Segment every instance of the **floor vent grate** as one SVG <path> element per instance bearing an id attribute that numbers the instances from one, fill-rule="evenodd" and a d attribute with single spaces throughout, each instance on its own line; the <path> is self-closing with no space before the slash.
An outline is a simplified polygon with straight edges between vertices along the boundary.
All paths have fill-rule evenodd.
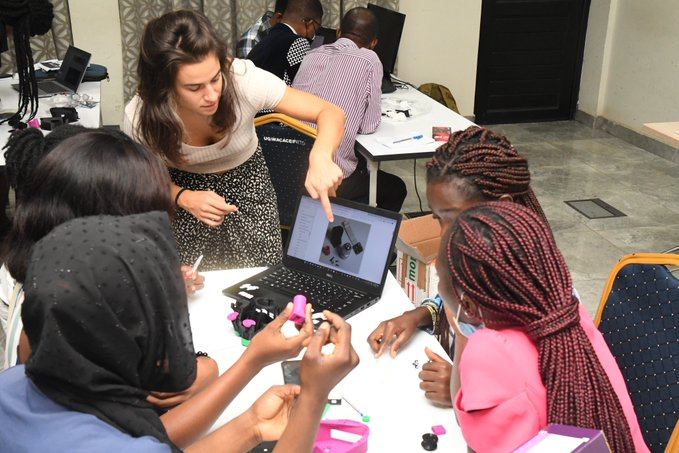
<path id="1" fill-rule="evenodd" d="M 598 198 L 593 199 L 577 200 L 565 201 L 565 203 L 589 219 L 596 219 L 620 217 L 626 216 L 627 215 Z"/>

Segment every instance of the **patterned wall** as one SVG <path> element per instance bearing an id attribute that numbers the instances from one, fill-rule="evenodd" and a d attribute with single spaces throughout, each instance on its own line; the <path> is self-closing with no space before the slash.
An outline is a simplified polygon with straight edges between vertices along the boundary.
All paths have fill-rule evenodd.
<path id="1" fill-rule="evenodd" d="M 43 35 L 30 38 L 33 57 L 35 62 L 56 58 L 63 58 L 68 46 L 73 43 L 70 20 L 70 14 L 68 6 L 68 0 L 49 0 L 53 5 L 54 17 L 51 31 Z M 10 37 L 9 42 L 9 51 L 3 53 L 0 57 L 0 74 L 7 74 L 16 72 L 14 50 L 14 45 Z"/>
<path id="2" fill-rule="evenodd" d="M 139 50 L 139 41 L 145 25 L 151 19 L 157 17 L 168 11 L 182 9 L 202 10 L 225 40 L 234 53 L 237 41 L 241 34 L 262 15 L 265 11 L 274 9 L 275 0 L 148 0 L 141 2 L 137 0 L 118 0 L 120 15 L 122 44 L 123 48 L 123 86 L 125 103 L 135 94 L 137 81 L 136 68 Z M 323 24 L 328 27 L 335 28 L 339 25 L 340 13 L 340 0 L 320 0 L 324 8 Z M 397 11 L 399 0 L 371 0 L 371 2 Z M 344 11 L 357 6 L 365 6 L 369 2 L 356 0 L 343 0 Z"/>

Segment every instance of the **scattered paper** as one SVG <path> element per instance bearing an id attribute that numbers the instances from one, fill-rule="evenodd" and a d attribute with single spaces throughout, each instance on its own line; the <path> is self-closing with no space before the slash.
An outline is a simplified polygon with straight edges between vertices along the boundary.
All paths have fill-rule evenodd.
<path id="1" fill-rule="evenodd" d="M 42 70 L 46 72 L 57 71 L 61 68 L 62 60 L 54 59 L 49 60 L 45 60 L 37 63 L 34 66 L 36 70 Z"/>

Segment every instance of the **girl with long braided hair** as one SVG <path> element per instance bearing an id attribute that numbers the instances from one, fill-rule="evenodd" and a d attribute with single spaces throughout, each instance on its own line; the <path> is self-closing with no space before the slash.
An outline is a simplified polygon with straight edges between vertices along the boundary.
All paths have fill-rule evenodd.
<path id="1" fill-rule="evenodd" d="M 507 138 L 488 129 L 472 125 L 465 130 L 452 133 L 447 143 L 440 146 L 427 166 L 427 198 L 434 215 L 444 227 L 454 221 L 464 209 L 483 202 L 496 200 L 514 202 L 530 208 L 546 221 L 546 217 L 530 185 L 530 174 L 526 158 L 520 155 Z M 422 305 L 399 316 L 382 322 L 367 339 L 378 357 L 390 348 L 393 356 L 407 343 L 419 327 L 438 335 L 441 343 L 447 351 L 451 347 L 450 327 L 443 313 L 442 300 L 437 297 L 423 301 Z M 449 385 L 452 367 L 448 361 L 428 349 L 426 353 L 431 361 L 424 365 L 420 374 L 421 386 L 427 398 L 440 405 L 452 406 Z M 463 335 L 470 335 L 478 321 L 467 319 L 463 314 L 459 320 Z"/>
<path id="2" fill-rule="evenodd" d="M 452 319 L 459 307 L 485 324 L 486 328 L 455 344 L 455 367 L 451 386 L 456 412 L 465 439 L 474 452 L 512 451 L 535 435 L 549 423 L 554 423 L 602 429 L 613 452 L 647 452 L 625 383 L 615 360 L 587 312 L 573 294 L 570 273 L 547 224 L 533 211 L 516 203 L 487 202 L 463 211 L 443 236 L 437 267 L 440 279 L 439 292 L 444 300 L 446 315 Z"/>

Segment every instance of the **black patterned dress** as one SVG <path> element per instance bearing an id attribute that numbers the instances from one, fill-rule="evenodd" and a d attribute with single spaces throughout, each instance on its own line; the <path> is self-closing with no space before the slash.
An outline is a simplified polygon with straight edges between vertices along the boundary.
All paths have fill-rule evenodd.
<path id="1" fill-rule="evenodd" d="M 202 254 L 203 258 L 200 267 L 201 271 L 271 265 L 279 263 L 282 258 L 282 247 L 276 196 L 260 147 L 252 157 L 239 166 L 220 174 L 204 174 L 192 173 L 176 169 L 170 169 L 171 178 L 177 186 L 191 190 L 210 190 L 225 198 L 226 202 L 237 207 L 238 211 L 226 216 L 222 225 L 215 227 L 208 226 L 183 209 L 178 209 L 172 225 L 180 257 L 183 263 L 191 265 Z"/>

